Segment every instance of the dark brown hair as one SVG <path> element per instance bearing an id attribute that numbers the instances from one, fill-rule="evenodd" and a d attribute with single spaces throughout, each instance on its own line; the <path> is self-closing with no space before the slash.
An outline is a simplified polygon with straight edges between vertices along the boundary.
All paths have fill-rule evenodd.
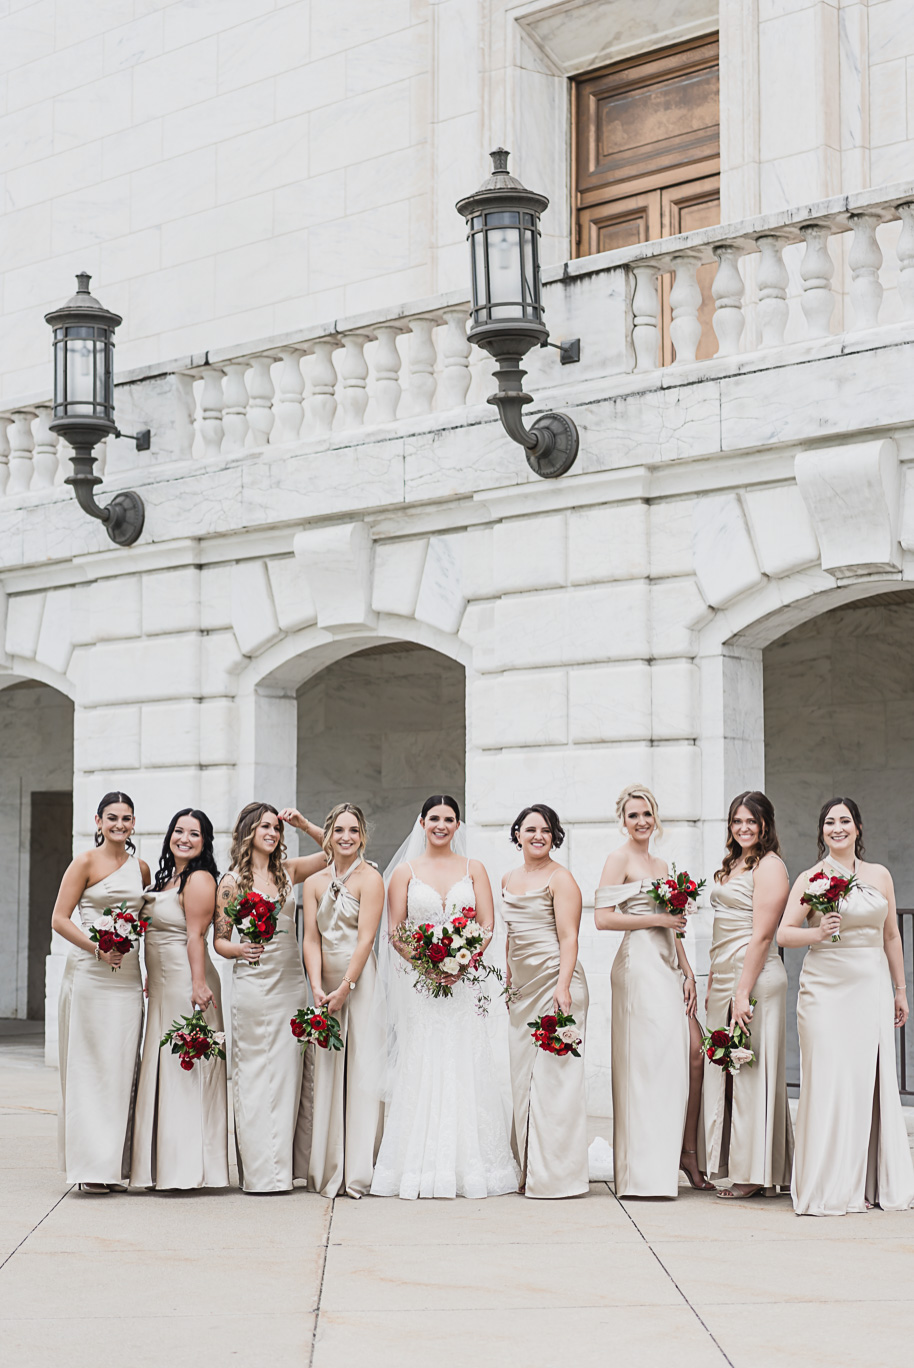
<path id="1" fill-rule="evenodd" d="M 510 832 L 510 840 L 520 849 L 518 834 L 521 827 L 526 818 L 532 813 L 536 813 L 542 817 L 550 832 L 552 839 L 552 849 L 559 849 L 564 842 L 565 832 L 560 822 L 558 815 L 552 808 L 545 804 L 536 803 L 523 809 L 512 824 Z"/>
<path id="2" fill-rule="evenodd" d="M 122 804 L 130 807 L 131 813 L 135 813 L 133 800 L 125 793 L 118 791 L 113 791 L 105 794 L 98 806 L 96 816 L 101 819 L 106 808 Z M 94 841 L 97 847 L 104 843 L 104 838 L 101 831 L 96 829 Z M 133 840 L 129 837 L 125 843 L 126 848 L 130 853 L 136 854 L 136 848 Z"/>
<path id="3" fill-rule="evenodd" d="M 760 833 L 758 841 L 746 857 L 746 870 L 752 870 L 766 854 L 772 852 L 780 856 L 780 848 L 776 830 L 774 808 L 769 798 L 761 791 L 745 791 L 734 798 L 730 804 L 727 820 L 727 839 L 726 852 L 722 866 L 714 875 L 715 883 L 728 879 L 734 866 L 743 857 L 743 850 L 732 834 L 732 827 L 736 812 L 741 806 L 745 806 L 759 825 Z"/>
<path id="4" fill-rule="evenodd" d="M 863 840 L 863 825 L 859 808 L 854 799 L 847 797 L 835 797 L 825 803 L 820 812 L 818 821 L 817 840 L 818 853 L 820 858 L 825 858 L 828 849 L 824 839 L 824 823 L 829 813 L 835 806 L 842 805 L 846 806 L 850 813 L 857 831 L 855 842 L 855 857 L 863 858 L 865 851 Z"/>

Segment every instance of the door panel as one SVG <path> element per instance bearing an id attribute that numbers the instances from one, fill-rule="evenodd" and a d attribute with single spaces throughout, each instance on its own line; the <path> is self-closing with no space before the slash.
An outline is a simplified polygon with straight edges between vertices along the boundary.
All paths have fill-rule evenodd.
<path id="1" fill-rule="evenodd" d="M 661 195 L 659 190 L 645 194 L 616 199 L 610 204 L 599 205 L 582 211 L 578 224 L 587 248 L 580 255 L 588 255 L 637 245 L 658 237 L 662 212 Z"/>

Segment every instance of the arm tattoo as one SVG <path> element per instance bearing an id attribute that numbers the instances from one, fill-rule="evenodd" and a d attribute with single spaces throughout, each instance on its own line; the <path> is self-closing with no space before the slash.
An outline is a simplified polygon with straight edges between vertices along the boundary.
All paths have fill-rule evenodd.
<path id="1" fill-rule="evenodd" d="M 229 887 L 224 883 L 219 886 L 217 897 L 218 905 L 214 917 L 214 938 L 230 940 L 233 928 L 230 920 L 225 914 L 224 907 L 232 901 L 232 893 Z"/>

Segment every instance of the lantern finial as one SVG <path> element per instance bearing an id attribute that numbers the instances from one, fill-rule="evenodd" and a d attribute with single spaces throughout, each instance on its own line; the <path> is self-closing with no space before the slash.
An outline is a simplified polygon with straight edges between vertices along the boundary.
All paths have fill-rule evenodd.
<path id="1" fill-rule="evenodd" d="M 493 150 L 490 154 L 492 160 L 494 173 L 503 172 L 507 172 L 507 166 L 510 153 L 507 149 L 500 147 Z"/>

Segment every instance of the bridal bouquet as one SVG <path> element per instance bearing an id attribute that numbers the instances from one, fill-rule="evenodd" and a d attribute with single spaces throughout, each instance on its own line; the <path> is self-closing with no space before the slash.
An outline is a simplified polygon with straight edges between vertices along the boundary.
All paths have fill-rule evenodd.
<path id="1" fill-rule="evenodd" d="M 580 1058 L 579 1047 L 582 1043 L 582 1038 L 576 1027 L 574 1017 L 559 1010 L 552 1014 L 543 1014 L 527 1024 L 531 1028 L 533 1040 L 539 1048 L 551 1054 L 562 1056 L 569 1054 Z"/>
<path id="2" fill-rule="evenodd" d="M 755 1060 L 754 1052 L 748 1048 L 750 1033 L 734 1022 L 729 1030 L 719 1029 L 702 1034 L 702 1044 L 707 1058 L 731 1075 L 739 1072 L 740 1067 L 753 1064 Z M 754 1008 L 757 1000 L 750 997 L 750 1003 Z"/>
<path id="3" fill-rule="evenodd" d="M 475 908 L 469 907 L 457 908 L 455 904 L 447 921 L 439 925 L 431 923 L 420 924 L 404 922 L 392 934 L 393 943 L 405 949 L 416 971 L 414 988 L 436 999 L 451 996 L 455 985 L 444 981 L 446 977 L 469 982 L 476 990 L 477 1009 L 484 1015 L 489 1003 L 489 996 L 482 989 L 482 982 L 491 975 L 501 981 L 503 977 L 499 970 L 483 962 L 482 953 L 486 938 L 483 930 L 476 921 Z"/>
<path id="4" fill-rule="evenodd" d="M 810 876 L 807 889 L 800 899 L 801 904 L 824 915 L 838 910 L 839 905 L 857 883 L 856 876 L 852 874 L 846 877 L 830 875 L 822 869 Z M 840 933 L 835 933 L 830 938 L 832 943 L 840 942 Z M 814 890 L 811 885 L 825 881 L 823 886 Z"/>
<path id="5" fill-rule="evenodd" d="M 686 913 L 689 903 L 697 901 L 698 896 L 705 885 L 705 880 L 696 883 L 686 871 L 677 872 L 674 862 L 671 876 L 654 881 L 648 894 L 666 913 L 681 914 Z M 676 939 L 684 939 L 685 932 L 676 932 Z"/>
<path id="6" fill-rule="evenodd" d="M 322 1049 L 342 1050 L 343 1044 L 339 1022 L 335 1016 L 321 1010 L 299 1009 L 291 1020 L 290 1025 L 293 1036 L 302 1042 L 303 1051 L 311 1043 Z"/>
<path id="7" fill-rule="evenodd" d="M 256 944 L 268 944 L 277 933 L 277 916 L 280 909 L 280 901 L 272 902 L 253 890 L 247 893 L 240 894 L 225 907 L 225 914 L 234 927 L 238 929 L 241 939 Z M 259 961 L 249 961 L 250 967 L 256 967 Z"/>
<path id="8" fill-rule="evenodd" d="M 211 1030 L 206 1022 L 199 1007 L 190 1015 L 174 1022 L 160 1043 L 160 1048 L 170 1043 L 172 1054 L 178 1055 L 181 1068 L 186 1071 L 191 1071 L 198 1060 L 225 1059 L 225 1032 Z"/>
<path id="9" fill-rule="evenodd" d="M 126 902 L 122 901 L 118 908 L 106 907 L 101 915 L 93 922 L 88 932 L 89 937 L 98 947 L 101 952 L 106 953 L 115 950 L 125 955 L 138 946 L 148 927 L 148 922 L 127 911 Z M 112 972 L 116 972 L 116 966 L 111 966 Z"/>

